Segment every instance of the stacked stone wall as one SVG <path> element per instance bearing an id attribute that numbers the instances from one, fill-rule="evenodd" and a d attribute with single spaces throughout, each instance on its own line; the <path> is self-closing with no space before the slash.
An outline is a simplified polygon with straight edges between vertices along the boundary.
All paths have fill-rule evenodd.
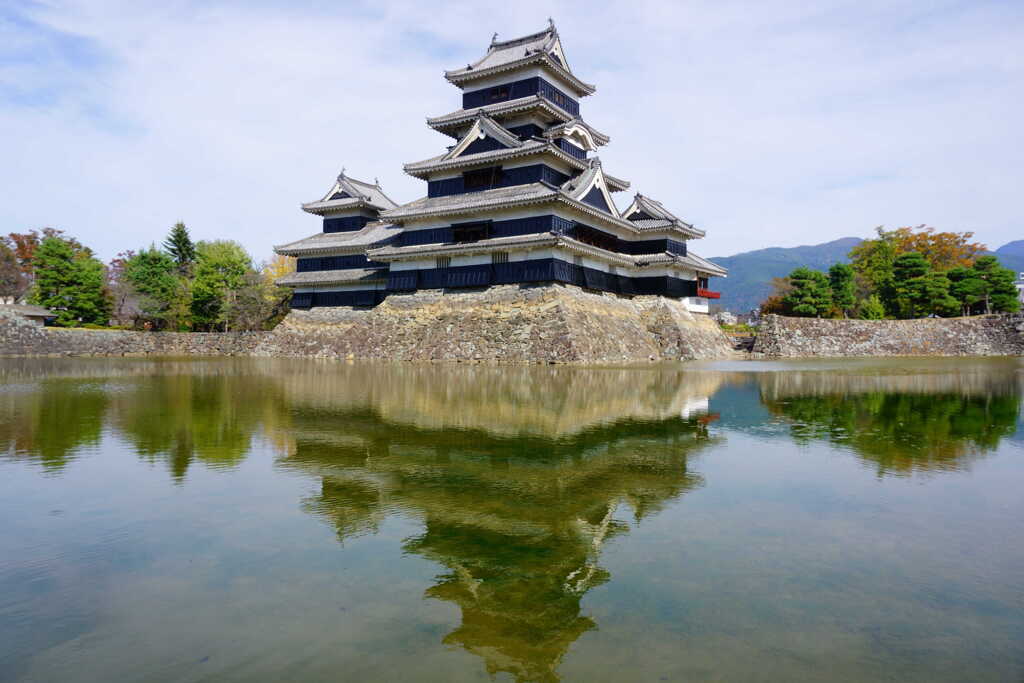
<path id="1" fill-rule="evenodd" d="M 238 333 L 187 333 L 41 328 L 11 314 L 0 315 L 0 355 L 77 355 L 100 356 L 143 355 L 245 355 L 387 360 L 604 363 L 717 358 L 733 355 L 729 340 L 708 316 L 691 314 L 681 302 L 661 297 L 623 298 L 562 285 L 526 287 L 511 285 L 458 292 L 425 291 L 392 295 L 374 309 L 324 308 L 293 312 L 272 332 Z"/>
<path id="2" fill-rule="evenodd" d="M 602 363 L 718 358 L 731 355 L 731 343 L 709 317 L 691 314 L 681 302 L 660 297 L 621 298 L 610 294 L 600 294 L 565 285 L 528 287 L 507 285 L 484 290 L 457 292 L 421 291 L 410 294 L 393 294 L 373 310 L 358 311 L 347 309 L 318 309 L 292 312 L 276 329 L 271 344 L 274 355 L 321 356 L 363 359 Z"/>
<path id="3" fill-rule="evenodd" d="M 798 318 L 769 315 L 764 318 L 758 332 L 753 352 L 769 357 L 847 357 L 870 356 L 1007 356 L 1024 355 L 1024 318 L 1017 316 L 980 316 L 967 318 L 869 321 Z"/>
<path id="4" fill-rule="evenodd" d="M 45 328 L 7 311 L 0 311 L 0 355 L 13 356 L 63 355 L 70 356 L 118 356 L 149 355 L 172 356 L 207 355 L 252 355 L 271 333 L 256 332 L 208 333 L 144 332 L 139 331 Z"/>

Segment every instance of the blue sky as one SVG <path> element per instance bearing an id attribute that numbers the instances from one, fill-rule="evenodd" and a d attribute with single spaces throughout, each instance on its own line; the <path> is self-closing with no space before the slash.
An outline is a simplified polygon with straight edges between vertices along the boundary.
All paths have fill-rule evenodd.
<path id="1" fill-rule="evenodd" d="M 1020 126 L 1024 92 L 1024 2 L 888 2 L 823 0 L 817 3 L 661 2 L 600 3 L 242 2 L 6 2 L 0 8 L 0 232 L 55 226 L 77 236 L 105 257 L 160 241 L 174 222 L 184 220 L 197 238 L 236 238 L 259 260 L 269 258 L 272 246 L 316 232 L 318 222 L 297 207 L 323 194 L 342 165 L 356 178 L 378 178 L 395 200 L 408 201 L 424 194 L 423 183 L 401 173 L 402 164 L 438 154 L 451 141 L 427 128 L 423 118 L 459 108 L 459 93 L 441 74 L 481 56 L 494 31 L 506 38 L 538 30 L 554 16 L 573 70 L 599 90 L 581 103 L 584 117 L 613 140 L 600 154 L 609 172 L 634 184 L 615 198 L 623 209 L 635 190 L 656 198 L 709 233 L 693 250 L 707 256 L 871 234 L 873 227 L 927 224 L 946 230 L 971 230 L 992 248 L 1024 235 L 1018 200 L 1024 180 L 1024 141 Z"/>

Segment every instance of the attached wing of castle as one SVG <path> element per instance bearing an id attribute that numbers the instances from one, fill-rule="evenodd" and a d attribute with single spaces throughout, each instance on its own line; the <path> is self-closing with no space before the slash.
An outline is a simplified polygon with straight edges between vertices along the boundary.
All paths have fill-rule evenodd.
<path id="1" fill-rule="evenodd" d="M 406 173 L 427 182 L 427 196 L 400 206 L 384 194 L 378 182 L 367 183 L 341 173 L 322 199 L 302 205 L 303 210 L 323 218 L 323 232 L 276 248 L 277 253 L 297 257 L 297 270 L 278 282 L 293 289 L 292 307 L 375 306 L 390 294 L 427 289 L 453 290 L 508 285 L 558 283 L 626 296 L 659 295 L 683 300 L 692 312 L 708 312 L 708 299 L 719 296 L 708 288 L 708 278 L 726 275 L 726 270 L 690 252 L 687 243 L 705 233 L 676 216 L 656 200 L 637 193 L 623 212 L 617 206 L 612 195 L 630 188 L 628 182 L 605 172 L 597 153 L 610 139 L 581 119 L 579 99 L 595 92 L 595 87 L 577 78 L 569 67 L 554 23 L 542 32 L 508 41 L 493 40 L 481 60 L 445 74 L 447 80 L 463 91 L 461 109 L 427 120 L 428 125 L 455 141 L 444 154 L 403 166 Z"/>

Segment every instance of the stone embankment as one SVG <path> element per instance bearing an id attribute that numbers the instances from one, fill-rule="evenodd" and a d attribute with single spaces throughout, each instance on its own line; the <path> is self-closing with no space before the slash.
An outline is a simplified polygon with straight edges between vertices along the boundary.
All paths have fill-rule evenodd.
<path id="1" fill-rule="evenodd" d="M 78 356 L 124 356 L 149 355 L 172 356 L 199 355 L 252 355 L 269 334 L 260 332 L 220 333 L 187 333 L 45 328 L 6 311 L 0 311 L 0 356 L 41 356 L 45 355 Z"/>
<path id="2" fill-rule="evenodd" d="M 1024 355 L 1024 318 L 1017 316 L 980 316 L 967 318 L 869 321 L 798 318 L 769 315 L 764 318 L 758 332 L 753 351 L 767 357 L 791 358 L 814 357 L 903 356 L 1009 356 Z"/>
<path id="3" fill-rule="evenodd" d="M 0 355 L 74 355 L 97 356 L 142 355 L 242 355 L 387 360 L 607 363 L 718 358 L 733 355 L 730 341 L 710 317 L 691 314 L 680 302 L 660 297 L 622 298 L 563 285 L 528 287 L 509 285 L 482 290 L 442 293 L 435 291 L 391 295 L 376 308 L 361 310 L 340 308 L 293 311 L 274 331 L 263 333 L 164 333 L 42 328 L 8 315 L 0 316 Z"/>

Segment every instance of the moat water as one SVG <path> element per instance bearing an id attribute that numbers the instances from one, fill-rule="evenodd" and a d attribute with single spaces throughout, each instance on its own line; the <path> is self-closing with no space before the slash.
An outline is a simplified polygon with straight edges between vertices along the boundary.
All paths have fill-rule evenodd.
<path id="1" fill-rule="evenodd" d="M 0 681 L 1024 681 L 1024 363 L 1021 359 L 714 363 L 622 368 L 371 365 L 281 360 L 0 360 Z"/>

